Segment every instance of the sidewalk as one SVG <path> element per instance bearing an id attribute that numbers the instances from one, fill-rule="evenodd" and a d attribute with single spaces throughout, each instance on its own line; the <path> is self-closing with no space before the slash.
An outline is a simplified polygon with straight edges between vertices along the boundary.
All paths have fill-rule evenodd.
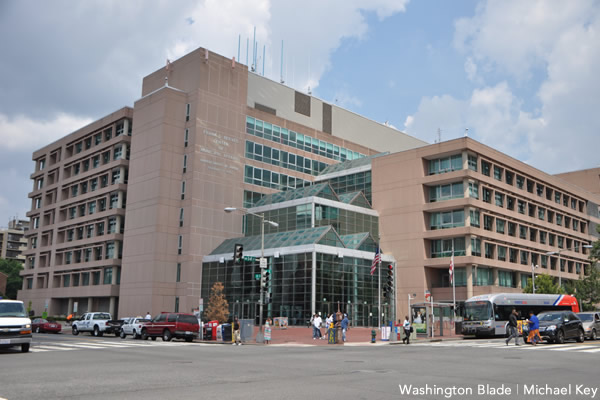
<path id="1" fill-rule="evenodd" d="M 289 327 L 286 329 L 272 329 L 272 337 L 271 344 L 276 345 L 303 345 L 324 346 L 329 345 L 326 336 L 325 329 L 322 329 L 324 339 L 312 339 L 312 328 L 302 327 Z M 350 328 L 347 333 L 347 343 L 354 345 L 364 344 L 365 345 L 370 344 L 371 338 L 371 330 L 374 328 L 360 327 Z M 463 340 L 463 335 L 444 335 L 446 336 L 431 338 L 418 336 L 414 343 L 425 342 L 453 340 Z M 384 341 L 380 340 L 382 334 L 377 330 L 377 335 L 376 344 L 389 344 L 398 343 L 402 344 L 401 340 L 396 342 Z M 258 327 L 254 327 L 254 338 L 258 331 Z M 252 344 L 256 344 L 254 341 Z"/>

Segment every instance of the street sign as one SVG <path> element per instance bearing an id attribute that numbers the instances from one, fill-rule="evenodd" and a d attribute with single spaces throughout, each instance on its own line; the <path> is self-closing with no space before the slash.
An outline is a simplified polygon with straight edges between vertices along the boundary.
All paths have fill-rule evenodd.
<path id="1" fill-rule="evenodd" d="M 244 255 L 243 260 L 249 262 L 254 262 L 256 259 L 256 257 L 250 256 L 245 256 Z"/>
<path id="2" fill-rule="evenodd" d="M 258 273 L 256 274 L 255 275 L 255 280 L 260 280 L 261 276 L 261 275 L 262 274 Z"/>
<path id="3" fill-rule="evenodd" d="M 267 258 L 261 258 L 260 261 L 260 268 L 262 269 L 267 268 Z"/>
<path id="4" fill-rule="evenodd" d="M 429 301 L 430 299 L 431 294 L 429 290 L 425 290 L 424 295 L 426 301 Z"/>

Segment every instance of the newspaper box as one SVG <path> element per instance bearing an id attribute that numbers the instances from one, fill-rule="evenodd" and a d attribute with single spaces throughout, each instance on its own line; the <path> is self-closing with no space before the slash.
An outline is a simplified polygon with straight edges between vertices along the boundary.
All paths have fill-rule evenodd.
<path id="1" fill-rule="evenodd" d="M 218 321 L 210 321 L 203 325 L 205 326 L 204 327 L 203 338 L 205 340 L 217 340 L 217 328 L 219 324 Z"/>

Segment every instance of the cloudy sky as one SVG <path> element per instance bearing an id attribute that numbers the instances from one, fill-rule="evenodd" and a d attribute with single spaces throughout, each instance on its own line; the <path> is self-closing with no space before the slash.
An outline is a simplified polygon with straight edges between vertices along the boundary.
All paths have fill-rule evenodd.
<path id="1" fill-rule="evenodd" d="M 10 216 L 23 217 L 31 205 L 27 197 L 34 184 L 28 178 L 33 169 L 32 152 L 56 139 L 139 98 L 142 77 L 163 66 L 167 58 L 173 60 L 200 46 L 227 56 L 238 56 L 238 39 L 241 34 L 241 62 L 246 62 L 246 40 L 256 33 L 259 50 L 258 72 L 279 81 L 282 69 L 286 84 L 337 104 L 432 143 L 440 129 L 442 141 L 460 137 L 467 127 L 471 137 L 547 172 L 555 173 L 600 166 L 600 129 L 600 2 L 592 0 L 562 1 L 411 0 L 233 0 L 175 1 L 141 0 L 33 1 L 1 0 L 0 9 L 0 226 L 6 226 Z M 280 62 L 282 39 L 284 43 L 283 69 Z"/>

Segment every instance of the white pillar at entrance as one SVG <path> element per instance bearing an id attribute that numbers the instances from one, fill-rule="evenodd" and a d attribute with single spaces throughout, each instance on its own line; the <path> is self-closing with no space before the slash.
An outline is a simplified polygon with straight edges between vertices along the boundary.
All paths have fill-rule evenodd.
<path id="1" fill-rule="evenodd" d="M 493 276 L 494 286 L 499 286 L 499 277 L 498 270 L 497 268 L 493 268 Z"/>
<path id="2" fill-rule="evenodd" d="M 521 281 L 521 274 L 520 272 L 516 272 L 516 286 L 519 290 L 520 289 L 522 288 Z"/>
<path id="3" fill-rule="evenodd" d="M 115 312 L 116 298 L 117 297 L 111 296 L 109 302 L 109 313 L 111 314 L 112 318 L 116 318 Z"/>
<path id="4" fill-rule="evenodd" d="M 91 312 L 93 311 L 92 307 L 93 309 L 93 299 L 94 298 L 90 297 L 88 299 L 87 311 L 86 309 L 87 312 Z"/>
<path id="5" fill-rule="evenodd" d="M 68 300 L 68 304 L 67 315 L 73 313 L 73 298 L 69 298 Z"/>

